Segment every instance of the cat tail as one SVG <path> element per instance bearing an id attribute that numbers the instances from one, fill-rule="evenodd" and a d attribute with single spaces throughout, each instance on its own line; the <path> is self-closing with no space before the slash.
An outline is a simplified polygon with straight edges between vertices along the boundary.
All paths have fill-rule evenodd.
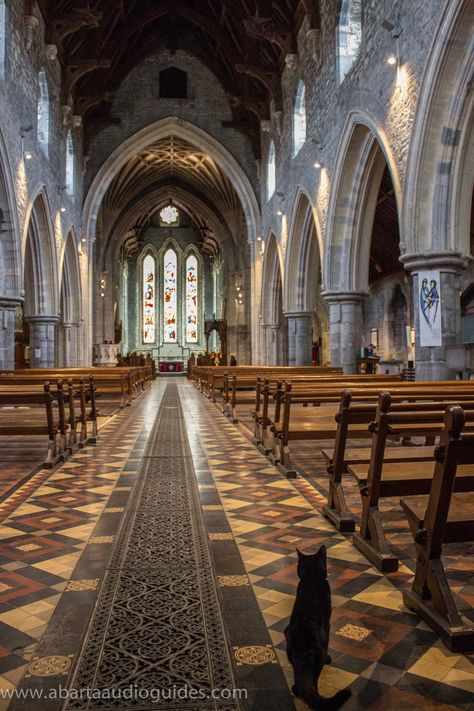
<path id="1" fill-rule="evenodd" d="M 295 683 L 292 689 L 294 695 L 300 698 L 312 709 L 316 711 L 337 711 L 351 696 L 351 691 L 348 689 L 341 690 L 331 697 L 324 697 L 319 694 L 313 675 L 309 670 L 309 665 L 296 663 L 294 667 Z"/>

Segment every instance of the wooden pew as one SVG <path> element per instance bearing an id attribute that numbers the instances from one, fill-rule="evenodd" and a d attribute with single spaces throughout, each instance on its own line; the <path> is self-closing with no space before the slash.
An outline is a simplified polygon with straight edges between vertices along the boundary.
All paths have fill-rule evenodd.
<path id="1" fill-rule="evenodd" d="M 379 389 L 388 383 L 401 382 L 401 376 L 379 375 L 333 375 L 320 377 L 310 376 L 297 376 L 284 383 L 281 379 L 274 381 L 265 378 L 264 384 L 257 388 L 255 410 L 252 414 L 254 422 L 254 442 L 266 455 L 272 451 L 274 444 L 274 431 L 270 432 L 270 428 L 273 424 L 278 425 L 281 421 L 283 396 L 290 391 L 296 396 L 300 392 L 306 395 L 310 392 L 321 393 L 323 387 L 336 387 L 336 398 L 331 397 L 331 402 L 339 402 L 340 394 L 346 387 L 365 385 Z M 305 416 L 307 412 L 304 408 L 309 404 L 318 406 L 322 403 L 317 399 L 310 403 L 303 399 L 301 404 Z"/>
<path id="2" fill-rule="evenodd" d="M 474 466 L 474 435 L 462 434 L 465 422 L 465 414 L 460 407 L 450 406 L 444 415 L 444 428 L 441 434 L 440 443 L 435 452 L 436 463 L 428 496 L 404 496 L 400 502 L 406 514 L 415 543 L 417 558 L 415 576 L 411 590 L 403 592 L 405 606 L 419 614 L 421 618 L 439 634 L 442 640 L 451 652 L 462 653 L 474 650 L 474 623 L 462 618 L 458 611 L 449 586 L 441 557 L 444 544 L 474 541 L 474 488 L 458 493 L 453 493 L 460 468 L 464 465 Z"/>
<path id="3" fill-rule="evenodd" d="M 8 392 L 4 389 L 0 389 L 0 436 L 6 437 L 19 436 L 25 437 L 25 446 L 29 445 L 27 437 L 36 436 L 46 437 L 46 454 L 42 467 L 51 468 L 64 456 L 64 434 L 67 427 L 61 419 L 61 409 L 57 410 L 55 415 L 53 404 L 54 399 L 51 391 L 49 382 L 45 382 L 42 389 L 30 390 L 15 388 Z"/>
<path id="4" fill-rule="evenodd" d="M 32 382 L 42 382 L 46 379 L 52 380 L 74 378 L 72 379 L 87 378 L 93 374 L 98 396 L 104 403 L 109 403 L 114 407 L 118 405 L 122 408 L 131 403 L 132 399 L 138 396 L 144 387 L 143 373 L 139 373 L 138 369 L 120 368 L 52 368 L 50 369 L 31 369 L 23 371 L 0 371 L 0 378 L 6 377 L 11 383 Z"/>
<path id="5" fill-rule="evenodd" d="M 289 386 L 282 398 L 282 411 L 281 420 L 273 420 L 269 429 L 272 435 L 271 443 L 273 448 L 272 459 L 287 476 L 292 477 L 297 475 L 291 459 L 289 446 L 291 441 L 335 439 L 336 433 L 336 423 L 330 419 L 322 417 L 320 411 L 312 408 L 304 409 L 311 405 L 318 405 L 340 402 L 342 390 L 351 387 L 352 399 L 368 403 L 379 395 L 380 387 L 367 385 L 355 387 L 348 385 L 340 384 L 330 387 L 325 385 L 306 392 L 293 393 Z M 474 400 L 474 384 L 469 381 L 440 381 L 437 383 L 429 382 L 400 382 L 391 387 L 392 400 L 404 401 L 441 399 L 446 400 Z M 360 437 L 364 436 L 361 426 Z M 432 432 L 437 431 L 433 427 Z"/>
<path id="6" fill-rule="evenodd" d="M 390 393 L 380 393 L 375 419 L 371 427 L 372 437 L 371 459 L 369 465 L 363 464 L 350 465 L 348 469 L 357 482 L 361 494 L 362 506 L 360 530 L 353 535 L 353 545 L 382 572 L 395 572 L 398 568 L 398 558 L 390 549 L 386 540 L 379 505 L 380 498 L 429 493 L 433 472 L 432 461 L 424 462 L 410 462 L 408 458 L 401 462 L 389 462 L 385 461 L 386 442 L 389 437 L 421 436 L 440 434 L 447 402 L 403 403 L 392 405 Z M 474 490 L 474 468 L 468 468 L 460 473 L 455 483 L 459 490 Z M 469 416 L 471 430 L 474 430 L 474 401 L 458 403 L 472 409 L 466 411 Z"/>
<path id="7" fill-rule="evenodd" d="M 257 375 L 268 374 L 278 374 L 282 377 L 289 375 L 293 376 L 297 375 L 322 374 L 340 374 L 342 369 L 323 366 L 257 366 L 250 365 L 246 366 L 200 366 L 194 369 L 197 384 L 199 389 L 215 403 L 216 397 L 224 389 L 224 377 L 226 373 L 230 376 L 235 374 L 245 377 L 251 377 L 255 379 Z"/>
<path id="8" fill-rule="evenodd" d="M 372 452 L 371 447 L 347 448 L 349 439 L 372 439 L 373 433 L 373 427 L 368 426 L 376 419 L 378 395 L 372 402 L 353 402 L 351 390 L 347 390 L 342 393 L 339 409 L 335 419 L 337 424 L 334 447 L 330 449 L 323 449 L 322 453 L 327 462 L 327 469 L 329 477 L 329 485 L 328 502 L 323 508 L 323 513 L 341 532 L 348 533 L 355 531 L 355 519 L 353 513 L 347 508 L 343 488 L 343 474 L 348 473 L 348 465 L 364 465 L 369 466 Z M 433 455 L 433 446 L 411 446 L 411 438 L 397 437 L 408 446 L 385 447 L 384 458 L 385 463 L 408 462 L 418 462 L 431 460 Z M 425 401 L 410 406 L 413 411 L 426 409 Z M 392 406 L 396 409 L 404 409 L 404 403 Z"/>

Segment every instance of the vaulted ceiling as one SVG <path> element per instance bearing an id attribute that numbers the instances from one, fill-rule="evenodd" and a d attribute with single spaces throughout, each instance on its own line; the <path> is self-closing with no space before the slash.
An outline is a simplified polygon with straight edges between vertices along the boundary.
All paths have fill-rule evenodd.
<path id="1" fill-rule="evenodd" d="M 37 0 L 46 24 L 46 42 L 57 45 L 63 73 L 62 103 L 73 102 L 75 113 L 85 116 L 86 129 L 91 132 L 110 121 L 110 108 L 114 93 L 127 73 L 145 57 L 163 49 L 173 52 L 179 48 L 197 57 L 213 71 L 227 93 L 232 109 L 234 127 L 248 134 L 256 145 L 260 120 L 269 118 L 269 107 L 272 99 L 279 108 L 279 75 L 287 54 L 296 52 L 296 35 L 306 15 L 309 28 L 320 28 L 319 0 Z M 31 6 L 35 0 L 26 0 Z"/>
<path id="2" fill-rule="evenodd" d="M 217 239 L 214 231 L 199 209 L 193 209 L 192 205 L 205 205 L 212 211 L 217 221 L 221 221 L 225 232 L 231 233 L 231 226 L 243 219 L 240 201 L 230 181 L 211 156 L 182 139 L 172 134 L 150 145 L 135 154 L 122 168 L 109 185 L 102 204 L 102 209 L 120 220 L 121 229 L 120 235 L 129 254 L 139 248 L 141 237 L 149 224 L 151 216 L 164 197 L 178 205 L 177 195 L 187 196 L 180 206 L 189 214 L 192 224 L 202 241 L 202 252 L 216 253 Z M 120 218 L 129 215 L 125 229 Z"/>

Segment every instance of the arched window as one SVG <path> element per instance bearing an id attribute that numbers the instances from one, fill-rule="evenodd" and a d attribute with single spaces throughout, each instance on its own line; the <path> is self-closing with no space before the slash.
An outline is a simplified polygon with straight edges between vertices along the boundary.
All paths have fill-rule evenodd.
<path id="1" fill-rule="evenodd" d="M 75 165 L 74 144 L 72 134 L 70 129 L 67 134 L 66 145 L 66 190 L 70 195 L 74 195 L 75 189 Z"/>
<path id="2" fill-rule="evenodd" d="M 164 311 L 163 315 L 164 323 L 164 343 L 173 343 L 177 342 L 177 257 L 175 251 L 171 248 L 166 251 L 164 258 Z"/>
<path id="3" fill-rule="evenodd" d="M 198 339 L 198 263 L 195 255 L 190 255 L 186 261 L 186 342 L 191 343 L 197 343 Z"/>
<path id="4" fill-rule="evenodd" d="M 37 139 L 39 147 L 45 152 L 48 152 L 49 141 L 50 119 L 50 106 L 48 86 L 44 69 L 42 68 L 39 73 L 39 94 L 37 112 Z"/>
<path id="5" fill-rule="evenodd" d="M 156 334 L 156 280 L 155 259 L 149 254 L 143 259 L 143 343 L 154 343 Z"/>
<path id="6" fill-rule="evenodd" d="M 0 0 L 0 76 L 4 76 L 6 65 L 6 49 L 7 27 L 7 14 L 5 2 L 4 0 Z"/>
<path id="7" fill-rule="evenodd" d="M 295 103 L 293 119 L 293 156 L 296 156 L 306 141 L 306 113 L 305 90 L 305 85 L 301 80 L 298 85 Z"/>
<path id="8" fill-rule="evenodd" d="M 273 141 L 271 141 L 269 150 L 267 168 L 267 199 L 269 200 L 275 192 L 276 182 L 276 165 L 275 150 L 275 146 Z"/>
<path id="9" fill-rule="evenodd" d="M 362 10 L 361 8 L 362 0 L 342 0 L 337 33 L 338 80 L 341 84 L 359 55 L 362 38 Z"/>

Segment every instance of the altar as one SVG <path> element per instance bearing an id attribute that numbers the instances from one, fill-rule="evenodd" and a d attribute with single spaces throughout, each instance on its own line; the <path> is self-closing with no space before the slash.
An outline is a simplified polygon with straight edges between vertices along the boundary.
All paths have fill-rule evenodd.
<path id="1" fill-rule="evenodd" d="M 175 360 L 159 360 L 159 373 L 182 373 L 184 368 L 183 361 Z"/>

